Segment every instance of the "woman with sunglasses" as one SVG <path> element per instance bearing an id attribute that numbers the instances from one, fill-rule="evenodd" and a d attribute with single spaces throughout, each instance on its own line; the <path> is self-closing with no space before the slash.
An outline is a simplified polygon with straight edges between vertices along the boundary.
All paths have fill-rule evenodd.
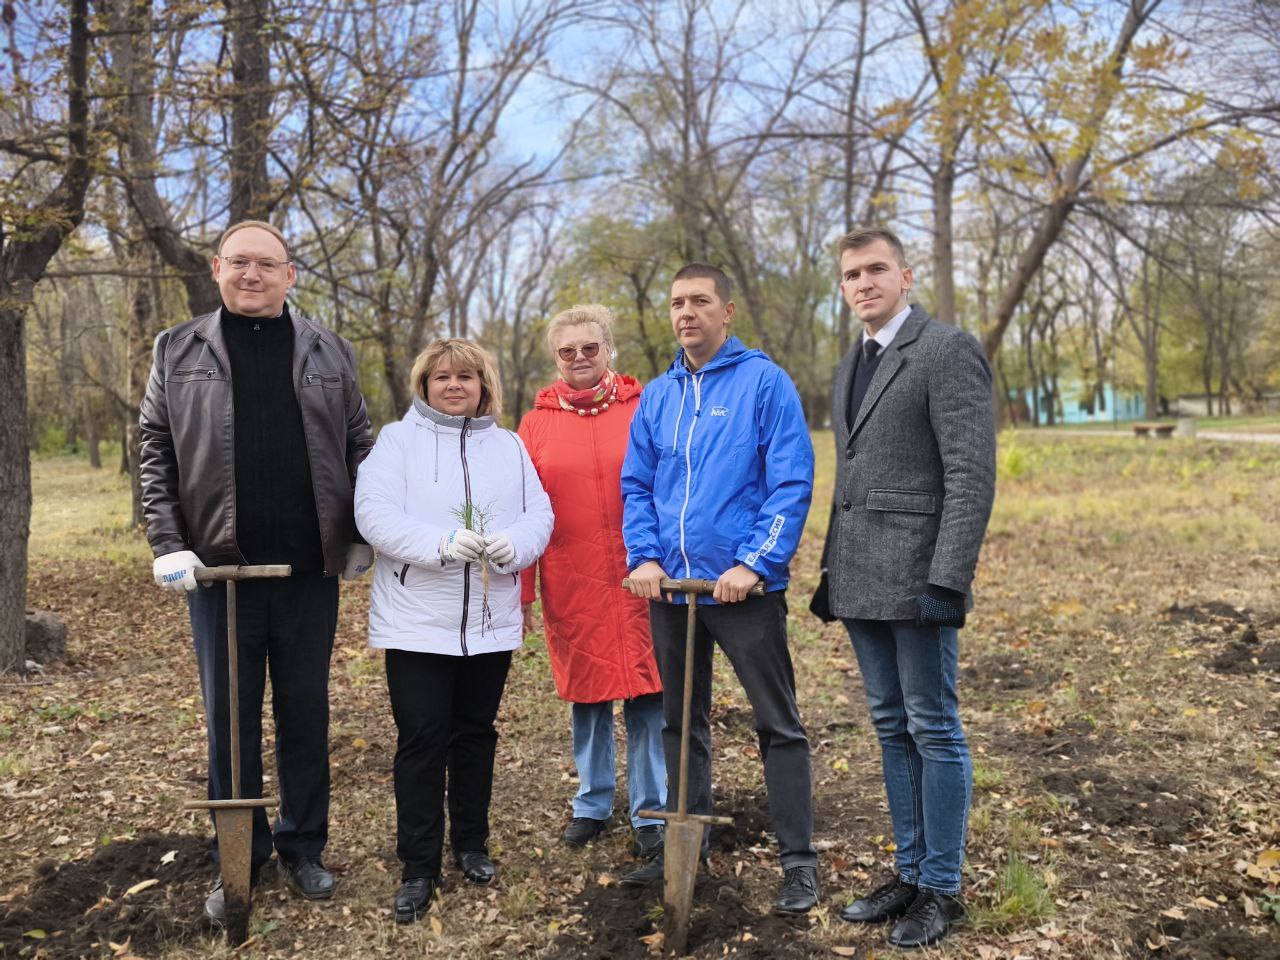
<path id="1" fill-rule="evenodd" d="M 543 618 L 552 669 L 559 696 L 572 704 L 572 741 L 580 784 L 563 840 L 571 846 L 582 847 L 608 828 L 615 794 L 614 701 L 621 700 L 627 735 L 627 776 L 634 854 L 649 860 L 662 849 L 662 822 L 638 816 L 641 809 L 663 809 L 666 800 L 661 685 L 653 654 L 646 603 L 619 588 L 627 570 L 622 534 L 621 467 L 627 447 L 630 423 L 642 391 L 638 381 L 609 368 L 613 352 L 612 315 L 604 305 L 574 306 L 552 318 L 546 338 L 560 378 L 537 394 L 533 409 L 523 419 L 518 430 L 552 502 L 555 518 L 551 541 L 538 563 Z M 524 571 L 522 600 L 526 633 L 532 628 L 531 609 L 536 594 L 534 567 Z"/>

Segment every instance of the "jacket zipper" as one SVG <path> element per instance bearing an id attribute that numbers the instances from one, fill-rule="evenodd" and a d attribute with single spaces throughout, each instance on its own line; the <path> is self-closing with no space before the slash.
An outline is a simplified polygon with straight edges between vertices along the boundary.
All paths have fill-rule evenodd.
<path id="1" fill-rule="evenodd" d="M 691 493 L 691 444 L 693 433 L 699 418 L 701 405 L 700 390 L 700 379 L 698 374 L 692 374 L 691 379 L 695 389 L 695 405 L 694 414 L 687 434 L 685 455 L 686 469 L 685 497 L 680 511 L 680 548 L 685 568 L 685 578 L 691 578 L 690 565 L 685 545 L 685 517 Z"/>
<path id="2" fill-rule="evenodd" d="M 463 656 L 469 655 L 466 639 L 469 605 L 471 562 L 465 562 L 461 620 L 460 625 L 460 642 Z M 468 509 L 471 504 L 471 493 L 465 441 L 470 418 L 464 418 L 462 429 L 460 435 L 460 455 L 463 472 L 465 504 L 464 509 Z"/>

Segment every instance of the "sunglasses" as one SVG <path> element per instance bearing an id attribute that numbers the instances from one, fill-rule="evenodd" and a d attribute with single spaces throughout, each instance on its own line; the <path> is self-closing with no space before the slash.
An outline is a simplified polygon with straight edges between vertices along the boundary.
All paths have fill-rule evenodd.
<path id="1" fill-rule="evenodd" d="M 586 359 L 593 359 L 598 355 L 601 345 L 599 342 L 589 342 L 578 347 L 570 346 L 562 347 L 557 350 L 557 354 L 562 361 L 569 362 L 573 361 L 579 352 Z"/>

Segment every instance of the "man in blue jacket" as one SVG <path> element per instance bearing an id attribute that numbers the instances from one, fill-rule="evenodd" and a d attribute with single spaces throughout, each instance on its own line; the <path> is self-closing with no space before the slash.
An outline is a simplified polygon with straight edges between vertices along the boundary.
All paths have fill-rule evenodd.
<path id="1" fill-rule="evenodd" d="M 817 854 L 812 844 L 812 797 L 809 743 L 798 712 L 786 631 L 788 564 L 799 543 L 812 493 L 813 452 L 798 393 L 786 373 L 763 354 L 728 334 L 734 313 L 728 277 L 716 267 L 695 263 L 680 269 L 673 283 L 669 314 L 680 350 L 666 374 L 646 386 L 633 421 L 621 478 L 624 501 L 624 538 L 632 593 L 649 599 L 653 643 L 664 690 L 664 747 L 669 785 L 677 784 L 687 617 L 681 596 L 664 599 L 659 584 L 665 576 L 715 580 L 715 593 L 698 604 L 690 742 L 688 808 L 693 813 L 712 813 L 710 715 L 713 643 L 726 653 L 752 705 L 784 877 L 775 912 L 804 914 L 818 902 Z M 663 864 L 660 856 L 622 881 L 640 886 L 662 878 Z M 757 582 L 764 582 L 765 596 L 747 596 Z"/>

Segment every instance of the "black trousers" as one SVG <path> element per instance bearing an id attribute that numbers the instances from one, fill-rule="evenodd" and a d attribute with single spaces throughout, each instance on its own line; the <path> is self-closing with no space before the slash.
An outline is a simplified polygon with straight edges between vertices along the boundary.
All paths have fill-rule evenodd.
<path id="1" fill-rule="evenodd" d="M 262 711 L 266 679 L 270 674 L 276 738 L 275 748 L 280 804 L 273 833 L 262 808 L 253 813 L 252 865 L 257 869 L 270 858 L 273 846 L 285 861 L 319 856 L 327 843 L 330 780 L 328 758 L 328 677 L 338 612 L 338 578 L 315 573 L 274 580 L 249 580 L 236 584 L 241 774 L 241 793 L 249 799 L 263 796 Z M 206 717 L 209 759 L 208 796 L 212 799 L 231 799 L 228 669 L 226 641 L 226 584 L 216 583 L 187 594 Z"/>
<path id="2" fill-rule="evenodd" d="M 399 738 L 393 767 L 397 817 L 397 855 L 403 864 L 402 879 L 439 877 L 441 871 L 447 773 L 451 848 L 456 852 L 487 849 L 489 830 L 488 816 L 498 735 L 494 725 L 511 661 L 511 651 L 465 656 L 442 655 L 390 649 L 386 651 L 387 683 Z"/>
<path id="3" fill-rule="evenodd" d="M 812 787 L 809 743 L 798 712 L 792 663 L 787 645 L 785 593 L 778 591 L 732 604 L 697 605 L 693 683 L 691 708 L 688 810 L 695 813 L 712 813 L 710 716 L 713 648 L 717 643 L 728 657 L 752 707 L 763 765 L 770 808 L 783 869 L 819 862 L 812 841 Z M 664 724 L 663 739 L 668 781 L 667 810 L 677 809 L 677 799 L 688 606 L 651 600 L 650 605 L 651 633 L 663 688 Z"/>

